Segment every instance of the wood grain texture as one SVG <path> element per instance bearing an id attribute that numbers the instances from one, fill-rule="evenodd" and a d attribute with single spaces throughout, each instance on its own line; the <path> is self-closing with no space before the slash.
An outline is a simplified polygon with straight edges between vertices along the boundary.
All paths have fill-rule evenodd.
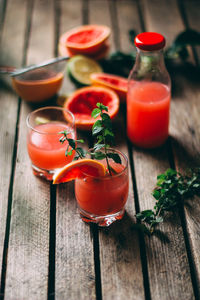
<path id="1" fill-rule="evenodd" d="M 109 2 L 110 1 L 100 0 L 95 0 L 93 1 L 89 1 L 89 23 L 92 24 L 102 24 L 107 26 L 110 27 L 112 26 L 112 21 L 110 17 Z M 112 31 L 108 41 L 110 45 L 110 51 L 111 53 L 114 49 L 114 36 Z"/>
<path id="2" fill-rule="evenodd" d="M 184 299 L 194 299 L 194 296 L 188 260 L 186 250 L 184 237 L 180 219 L 177 213 L 170 215 L 166 222 L 158 228 L 162 231 L 151 239 L 145 238 L 148 266 L 149 282 L 152 299 L 179 299 L 181 295 L 184 295 Z M 137 149 L 134 150 L 133 155 L 136 173 L 136 178 L 139 198 L 140 210 L 152 208 L 154 203 L 151 193 L 156 183 L 156 176 L 166 170 L 169 166 L 167 147 L 166 146 L 154 151 L 144 151 Z M 175 1 L 154 1 L 143 1 L 143 12 L 145 17 L 146 31 L 158 31 L 166 36 L 168 43 L 171 43 L 175 37 L 183 28 L 182 22 Z M 172 108 L 171 121 L 173 123 L 175 119 Z M 178 118 L 180 120 L 180 112 L 177 108 Z"/>
<path id="3" fill-rule="evenodd" d="M 93 250 L 93 242 L 89 226 L 81 221 L 74 193 L 74 182 L 57 186 L 56 231 L 56 262 L 55 285 L 55 291 L 56 299 L 67 299 L 71 300 L 82 299 L 96 299 L 95 290 L 95 276 Z M 86 19 L 84 8 L 83 1 L 76 0 L 76 1 L 71 0 L 66 2 L 64 0 L 61 4 L 62 9 L 60 34 L 74 27 L 76 27 L 81 25 L 84 19 Z M 76 88 L 67 77 L 61 90 L 65 93 L 72 91 Z M 81 137 L 87 142 L 85 137 Z M 78 133 L 79 137 L 81 133 Z"/>
<path id="4" fill-rule="evenodd" d="M 174 120 L 173 125 L 173 147 L 177 169 L 183 172 L 190 167 L 196 167 L 200 165 L 200 110 L 199 106 L 200 96 L 200 80 L 198 66 L 195 67 L 190 64 L 186 64 L 180 71 L 175 79 L 175 84 L 179 85 L 181 93 L 177 91 L 175 102 L 173 106 Z M 198 297 L 200 297 L 200 255 L 199 257 L 200 242 L 198 237 L 200 233 L 200 199 L 197 197 L 187 202 L 185 206 L 185 213 L 187 229 L 195 267 L 195 273 L 197 277 L 197 281 Z M 185 13 L 186 21 L 191 28 L 199 31 L 200 21 L 198 16 L 200 15 L 200 3 L 197 1 L 185 1 L 182 2 Z M 198 61 L 200 61 L 200 56 L 199 47 L 197 47 Z"/>
<path id="5" fill-rule="evenodd" d="M 122 220 L 113 224 L 107 229 L 99 229 L 100 262 L 102 289 L 102 295 L 103 299 L 122 299 L 123 297 L 127 299 L 144 299 L 144 294 L 142 268 L 141 264 L 140 255 L 139 241 L 137 232 L 134 228 L 135 221 L 134 216 L 135 212 L 133 190 L 131 172 L 129 174 L 130 185 L 129 188 L 129 195 L 126 207 L 126 214 Z M 123 19 L 128 16 L 136 14 L 135 6 L 132 1 L 129 1 L 129 11 L 121 9 L 120 8 L 115 1 L 92 1 L 89 8 L 90 12 L 89 16 L 91 20 L 95 20 L 107 24 L 111 21 L 112 35 L 111 43 L 112 41 L 111 51 L 114 51 L 119 44 L 120 36 L 121 31 L 126 36 L 125 31 L 127 28 Z M 113 129 L 116 135 L 116 148 L 122 151 L 128 156 L 128 151 L 125 136 L 126 136 L 124 123 L 123 110 L 121 106 L 121 111 L 117 119 L 113 123 Z M 117 27 L 120 28 L 120 34 L 114 26 L 117 21 Z M 115 15 L 110 11 L 114 8 Z M 100 8 L 101 6 L 103 9 L 103 16 Z M 127 36 L 126 45 L 128 40 L 128 34 Z"/>
<path id="6" fill-rule="evenodd" d="M 1 76 L 0 81 L 1 90 L 0 95 L 0 167 L 1 165 L 0 172 L 0 263 L 2 264 L 3 253 L 6 225 L 6 221 L 10 189 L 9 188 L 13 166 L 12 165 L 12 161 L 14 148 L 15 136 L 18 108 L 18 98 L 11 87 L 10 79 L 7 75 L 5 81 L 5 77 Z M 25 27 L 24 17 L 26 13 L 24 9 L 16 12 L 17 4 L 9 2 L 7 6 L 7 13 L 5 16 L 1 15 L 4 20 L 4 26 L 2 26 L 1 39 L 0 58 L 1 64 L 7 65 L 11 56 L 12 56 L 12 63 L 14 62 L 19 65 L 22 63 L 22 55 L 23 37 L 16 35 L 23 32 Z M 14 15 L 22 21 L 17 23 L 14 29 L 12 27 Z M 11 54 L 7 49 L 11 49 L 13 43 L 15 43 L 15 47 Z M 2 268 L 0 268 L 0 279 L 1 275 Z"/>
<path id="7" fill-rule="evenodd" d="M 22 101 L 19 128 L 18 146 L 16 168 L 14 181 L 13 198 L 8 258 L 5 299 L 47 299 L 48 283 L 48 271 L 49 239 L 49 210 L 50 188 L 49 183 L 33 176 L 30 165 L 30 161 L 27 154 L 26 147 L 26 134 L 27 132 L 25 120 L 28 113 L 35 108 Z M 27 64 L 38 62 L 53 56 L 53 1 L 41 1 L 39 0 L 34 2 L 30 40 L 27 56 Z M 18 3 L 18 8 L 24 5 L 23 2 Z"/>

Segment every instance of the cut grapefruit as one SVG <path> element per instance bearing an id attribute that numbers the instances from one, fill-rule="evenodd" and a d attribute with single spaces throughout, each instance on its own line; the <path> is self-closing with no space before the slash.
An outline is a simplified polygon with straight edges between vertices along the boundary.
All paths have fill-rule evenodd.
<path id="1" fill-rule="evenodd" d="M 84 55 L 92 58 L 96 60 L 100 60 L 104 58 L 108 55 L 110 48 L 110 46 L 108 42 L 106 41 L 102 46 L 98 52 L 87 54 L 89 53 L 84 53 Z M 59 54 L 62 56 L 67 56 L 71 57 L 78 54 L 82 54 L 82 52 L 81 51 L 75 52 L 71 51 L 64 45 L 60 43 L 59 42 L 58 48 Z"/>
<path id="2" fill-rule="evenodd" d="M 110 89 L 103 87 L 92 86 L 88 87 L 81 88 L 77 90 L 68 98 L 64 104 L 64 107 L 69 110 L 74 114 L 76 127 L 83 130 L 90 130 L 97 119 L 91 118 L 91 114 L 97 103 L 100 102 L 104 105 L 108 107 L 108 113 L 112 119 L 117 115 L 119 108 L 119 104 L 120 104 L 118 95 Z"/>
<path id="3" fill-rule="evenodd" d="M 57 184 L 66 182 L 71 181 L 77 178 L 83 178 L 87 176 L 101 177 L 105 176 L 106 172 L 105 166 L 101 163 L 95 160 L 89 159 L 79 159 L 81 160 L 74 161 L 68 164 L 61 169 L 56 173 L 54 174 L 53 179 L 53 184 Z"/>
<path id="4" fill-rule="evenodd" d="M 102 86 L 110 88 L 115 91 L 118 95 L 122 103 L 126 101 L 126 97 L 128 86 L 128 81 L 127 79 L 123 77 L 105 73 L 93 73 L 90 75 L 90 79 L 93 85 Z"/>
<path id="5" fill-rule="evenodd" d="M 102 25 L 82 25 L 84 26 L 77 27 L 70 30 L 65 33 L 60 37 L 59 42 L 59 48 L 65 47 L 67 50 L 73 54 L 81 54 L 94 55 L 100 51 L 101 50 L 102 50 L 105 45 L 105 43 L 109 36 L 111 31 L 109 27 Z"/>
<path id="6" fill-rule="evenodd" d="M 67 67 L 68 72 L 71 78 L 77 83 L 83 85 L 91 85 L 90 75 L 95 72 L 103 72 L 103 71 L 101 67 L 95 60 L 85 56 L 81 55 L 75 55 L 68 60 Z"/>

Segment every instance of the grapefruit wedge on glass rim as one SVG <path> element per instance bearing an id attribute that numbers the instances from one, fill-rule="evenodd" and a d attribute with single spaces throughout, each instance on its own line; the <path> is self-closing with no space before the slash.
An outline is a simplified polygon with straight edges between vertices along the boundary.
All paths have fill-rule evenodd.
<path id="1" fill-rule="evenodd" d="M 98 72 L 100 73 L 94 73 L 90 74 L 90 79 L 92 83 L 92 85 L 106 87 L 111 89 L 117 93 L 121 101 L 121 102 L 125 102 L 128 88 L 128 81 L 126 78 L 119 76 L 106 73 L 102 73 Z"/>
<path id="2" fill-rule="evenodd" d="M 91 159 L 79 159 L 68 164 L 54 174 L 53 179 L 53 184 L 57 184 L 71 181 L 77 178 L 83 178 L 87 176 L 101 177 L 105 176 L 106 172 L 105 166 L 101 163 L 98 161 Z"/>
<path id="3" fill-rule="evenodd" d="M 59 40 L 59 49 L 63 50 L 65 47 L 71 55 L 79 54 L 94 55 L 98 53 L 102 50 L 107 47 L 107 43 L 106 42 L 109 36 L 111 31 L 109 27 L 104 25 L 98 25 L 95 24 L 91 25 L 84 25 L 77 27 L 74 28 L 66 32 L 62 35 L 61 36 Z"/>
<path id="4" fill-rule="evenodd" d="M 94 119 L 91 114 L 97 103 L 100 102 L 104 105 L 108 107 L 108 113 L 111 119 L 115 118 L 119 110 L 120 101 L 118 96 L 115 92 L 108 88 L 93 86 L 81 88 L 72 93 L 66 100 L 64 104 L 64 108 L 68 109 L 74 114 L 75 118 L 75 124 L 78 129 L 85 130 L 90 130 L 97 119 Z"/>

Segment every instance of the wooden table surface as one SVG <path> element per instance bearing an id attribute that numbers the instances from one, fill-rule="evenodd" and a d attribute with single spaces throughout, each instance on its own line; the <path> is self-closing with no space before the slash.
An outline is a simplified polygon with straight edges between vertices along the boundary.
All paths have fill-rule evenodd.
<path id="1" fill-rule="evenodd" d="M 171 103 L 170 138 L 162 148 L 151 151 L 140 150 L 127 143 L 123 113 L 120 114 L 114 126 L 119 146 L 129 156 L 130 168 L 130 188 L 125 218 L 106 229 L 83 223 L 80 219 L 74 195 L 73 182 L 57 186 L 35 177 L 32 173 L 26 149 L 26 115 L 36 107 L 19 99 L 12 89 L 9 76 L 1 79 L 0 96 L 0 244 L 0 299 L 11 300 L 23 300 L 64 299 L 71 300 L 150 299 L 155 300 L 200 299 L 200 209 L 199 198 L 191 199 L 184 208 L 176 211 L 159 227 L 160 233 L 149 238 L 135 229 L 135 213 L 141 210 L 154 207 L 154 200 L 151 193 L 156 183 L 156 176 L 171 167 L 183 172 L 187 167 L 199 166 L 200 138 L 200 80 L 194 73 L 198 65 L 200 51 L 196 49 L 190 49 L 187 63 L 179 63 L 171 74 L 172 78 L 173 95 Z M 135 49 L 128 39 L 128 30 L 133 29 L 138 33 L 144 31 L 157 31 L 165 35 L 168 47 L 178 34 L 188 28 L 200 30 L 200 1 L 190 0 L 150 0 L 59 0 L 1 0 L 0 5 L 0 64 L 20 66 L 36 63 L 58 55 L 57 46 L 60 34 L 78 25 L 93 23 L 105 24 L 111 27 L 111 52 L 119 50 L 129 53 Z M 76 88 L 66 77 L 61 93 L 67 94 Z M 87 134 L 78 133 L 89 141 Z"/>

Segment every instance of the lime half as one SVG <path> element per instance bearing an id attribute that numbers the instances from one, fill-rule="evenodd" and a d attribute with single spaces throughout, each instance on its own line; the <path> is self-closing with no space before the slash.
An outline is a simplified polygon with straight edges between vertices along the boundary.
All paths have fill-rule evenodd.
<path id="1" fill-rule="evenodd" d="M 89 85 L 91 84 L 90 75 L 93 73 L 103 72 L 103 71 L 100 65 L 94 60 L 85 56 L 81 55 L 77 55 L 72 57 L 68 60 L 67 67 L 69 74 L 72 78 L 73 79 L 80 84 L 85 85 Z"/>

